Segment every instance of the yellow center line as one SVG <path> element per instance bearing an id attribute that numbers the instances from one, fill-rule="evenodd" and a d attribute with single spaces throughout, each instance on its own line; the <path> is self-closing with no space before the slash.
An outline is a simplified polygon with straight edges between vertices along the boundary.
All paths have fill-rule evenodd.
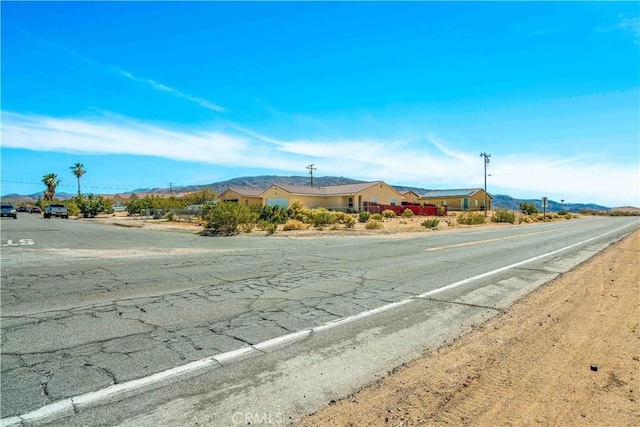
<path id="1" fill-rule="evenodd" d="M 526 237 L 539 234 L 552 233 L 562 230 L 567 229 L 573 227 L 565 227 L 560 229 L 541 231 L 529 233 L 508 237 L 503 237 L 484 240 L 478 241 L 461 243 L 431 248 L 425 249 L 425 251 L 433 251 L 452 248 L 468 246 L 498 241 L 503 241 Z"/>

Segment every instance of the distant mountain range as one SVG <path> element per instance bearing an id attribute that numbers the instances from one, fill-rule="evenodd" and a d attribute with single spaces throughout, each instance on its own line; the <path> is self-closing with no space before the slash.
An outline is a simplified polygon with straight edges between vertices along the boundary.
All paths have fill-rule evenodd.
<path id="1" fill-rule="evenodd" d="M 173 187 L 171 191 L 177 193 L 196 191 L 208 189 L 219 195 L 230 187 L 254 189 L 266 189 L 273 184 L 292 185 L 310 185 L 310 176 L 282 176 L 266 175 L 264 176 L 240 177 L 225 181 L 204 185 L 182 186 Z M 519 203 L 531 203 L 542 212 L 541 199 L 515 199 L 510 196 L 490 193 L 493 198 L 492 207 L 513 210 L 519 210 Z M 558 211 L 563 209 L 572 212 L 578 212 L 583 210 L 596 211 L 608 211 L 612 208 L 590 203 L 564 203 L 548 200 L 547 211 Z M 314 177 L 314 186 L 324 186 L 360 183 L 364 181 L 341 177 Z M 10 194 L 2 196 L 3 200 L 18 202 L 34 202 L 43 194 L 41 192 L 29 195 Z M 169 188 L 139 188 L 127 193 L 170 193 Z M 391 185 L 400 192 L 412 191 L 418 194 L 423 194 L 430 190 L 425 188 Z M 72 198 L 76 194 L 56 193 L 56 197 L 62 199 Z"/>

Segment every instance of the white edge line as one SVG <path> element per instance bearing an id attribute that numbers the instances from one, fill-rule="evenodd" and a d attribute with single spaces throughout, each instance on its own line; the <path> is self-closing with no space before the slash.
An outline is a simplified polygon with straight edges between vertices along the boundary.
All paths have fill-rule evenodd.
<path id="1" fill-rule="evenodd" d="M 25 421 L 39 420 L 56 415 L 68 410 L 74 411 L 74 405 L 87 405 L 105 399 L 110 396 L 124 392 L 129 391 L 211 365 L 216 362 L 223 366 L 248 354 L 255 353 L 280 344 L 291 342 L 305 338 L 314 332 L 320 332 L 401 306 L 417 299 L 424 299 L 436 294 L 507 270 L 569 249 L 589 242 L 636 224 L 635 222 L 565 247 L 472 277 L 454 283 L 422 294 L 343 318 L 327 322 L 314 328 L 299 331 L 264 341 L 260 343 L 250 346 L 212 356 L 138 379 L 111 386 L 101 390 L 58 401 L 22 415 L 9 417 L 0 419 L 0 426 L 7 427 L 18 425 Z"/>
<path id="2" fill-rule="evenodd" d="M 212 356 L 212 358 L 220 364 L 224 366 L 224 365 L 229 363 L 246 355 L 253 353 L 258 351 L 252 346 L 243 347 L 238 349 Z"/>
<path id="3" fill-rule="evenodd" d="M 267 350 L 269 348 L 278 346 L 284 344 L 288 344 L 299 340 L 303 340 L 311 334 L 312 330 L 310 329 L 305 329 L 292 333 L 291 333 L 271 339 L 264 341 L 253 346 L 256 350 L 263 351 Z"/>
<path id="4" fill-rule="evenodd" d="M 392 303 L 373 309 L 362 312 L 355 315 L 350 316 L 343 318 L 337 319 L 323 324 L 313 328 L 312 329 L 313 332 L 319 332 L 330 329 L 334 327 L 342 325 L 348 323 L 382 312 L 389 310 L 408 303 L 412 301 L 413 297 L 396 302 Z"/>
<path id="5" fill-rule="evenodd" d="M 455 288 L 473 281 L 487 277 L 528 263 L 550 256 L 574 247 L 579 246 L 607 235 L 621 230 L 627 227 L 635 224 L 636 223 L 631 223 L 618 228 L 576 243 L 564 247 L 544 254 L 540 255 L 503 267 L 469 278 L 424 293 L 412 298 L 428 298 L 438 293 Z"/>

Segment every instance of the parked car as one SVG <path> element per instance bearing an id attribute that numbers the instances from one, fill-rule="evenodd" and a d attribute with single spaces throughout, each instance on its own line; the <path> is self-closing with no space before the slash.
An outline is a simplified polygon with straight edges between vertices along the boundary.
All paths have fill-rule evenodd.
<path id="1" fill-rule="evenodd" d="M 112 205 L 112 208 L 114 212 L 122 212 L 126 211 L 126 206 L 123 205 L 119 203 L 117 203 Z"/>
<path id="2" fill-rule="evenodd" d="M 17 220 L 17 211 L 13 205 L 11 204 L 2 204 L 0 205 L 1 215 L 3 217 L 12 217 Z"/>
<path id="3" fill-rule="evenodd" d="M 65 205 L 61 204 L 55 204 L 53 203 L 46 206 L 43 213 L 44 218 L 50 218 L 53 216 L 68 219 L 68 211 Z"/>
<path id="4" fill-rule="evenodd" d="M 21 206 L 17 208 L 17 212 L 29 212 L 29 208 L 28 208 L 25 206 Z"/>
<path id="5" fill-rule="evenodd" d="M 34 206 L 36 207 L 31 207 L 30 211 L 28 212 L 32 213 L 36 213 L 38 214 L 42 213 L 42 209 L 40 207 Z"/>

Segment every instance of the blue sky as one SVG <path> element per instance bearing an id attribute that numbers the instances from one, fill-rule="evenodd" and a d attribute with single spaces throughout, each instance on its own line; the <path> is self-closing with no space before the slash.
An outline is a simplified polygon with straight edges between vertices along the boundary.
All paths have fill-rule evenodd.
<path id="1" fill-rule="evenodd" d="M 432 189 L 483 187 L 484 175 L 481 152 L 491 153 L 487 182 L 488 192 L 522 198 L 548 197 L 569 202 L 640 206 L 640 9 L 639 2 L 189 2 L 1 2 L 2 92 L 1 194 L 43 192 L 42 175 L 55 172 L 61 180 L 58 191 L 75 193 L 77 183 L 69 168 L 79 161 L 87 171 L 81 182 L 83 193 L 116 193 L 142 188 L 208 184 L 245 175 L 307 175 L 306 165 L 316 164 L 315 176 L 338 176 Z"/>

